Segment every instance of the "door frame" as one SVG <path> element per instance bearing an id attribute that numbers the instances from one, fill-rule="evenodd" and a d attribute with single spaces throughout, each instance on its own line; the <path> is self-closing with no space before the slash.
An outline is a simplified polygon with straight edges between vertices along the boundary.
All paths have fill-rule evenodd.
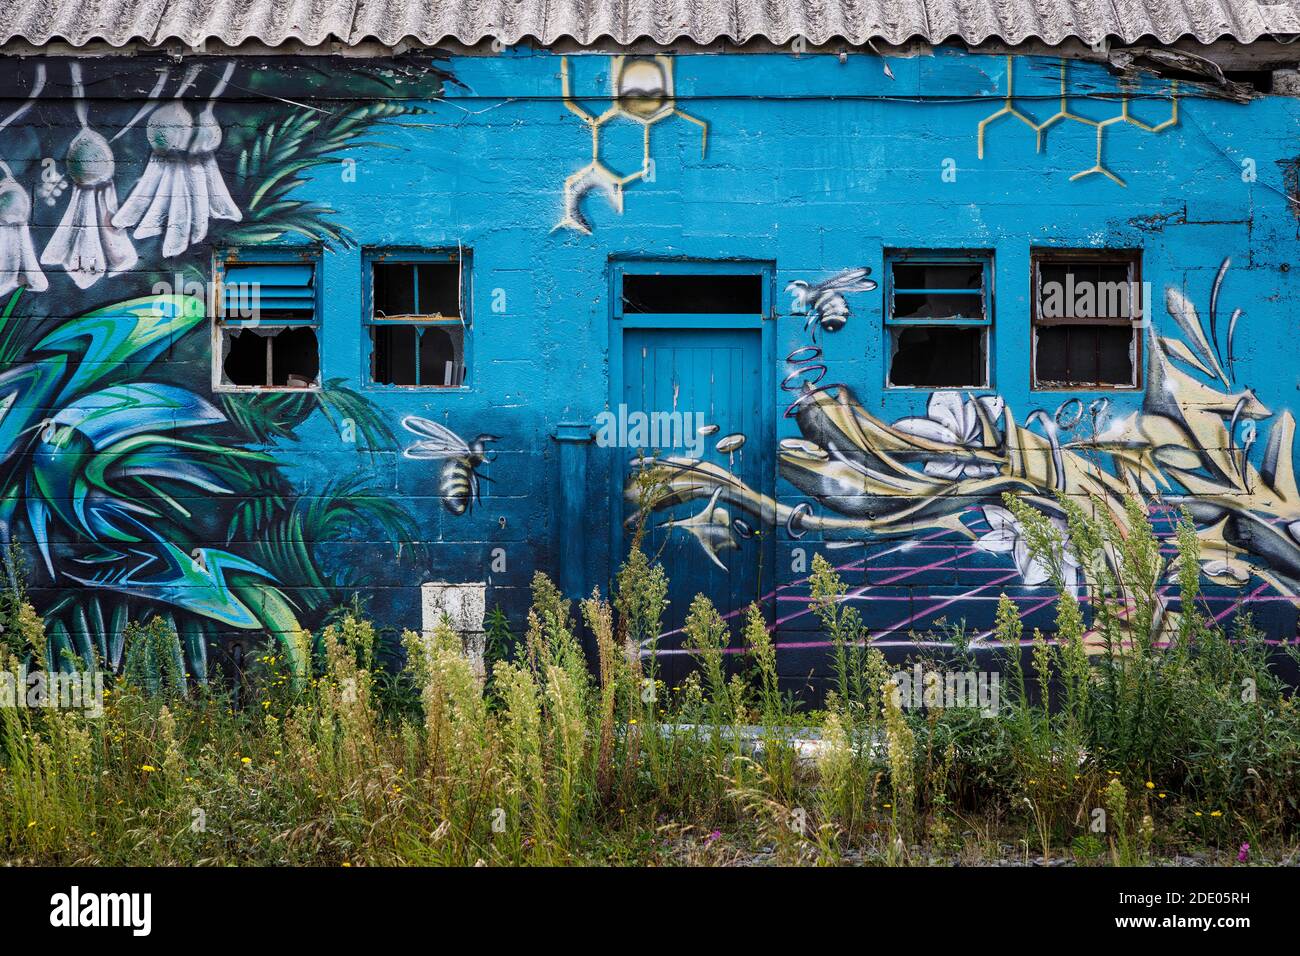
<path id="1" fill-rule="evenodd" d="M 763 471 L 759 492 L 774 498 L 776 479 L 776 331 L 775 262 L 771 260 L 733 258 L 722 260 L 692 258 L 610 257 L 608 273 L 608 290 L 610 298 L 609 369 L 609 408 L 616 409 L 622 398 L 625 381 L 624 362 L 624 330 L 649 330 L 758 331 L 761 368 L 760 389 L 760 439 L 770 451 L 772 467 Z M 688 313 L 659 314 L 647 313 L 623 314 L 622 280 L 626 274 L 759 274 L 761 276 L 762 314 Z M 611 458 L 609 481 L 610 550 L 609 581 L 611 587 L 623 555 L 624 539 L 623 464 Z M 775 535 L 767 537 L 775 558 Z M 613 448 L 615 454 L 628 454 L 628 449 Z"/>

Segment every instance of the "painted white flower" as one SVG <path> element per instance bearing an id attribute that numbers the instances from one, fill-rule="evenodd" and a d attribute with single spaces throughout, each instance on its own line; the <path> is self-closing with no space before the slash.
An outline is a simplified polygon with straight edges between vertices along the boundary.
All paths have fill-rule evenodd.
<path id="1" fill-rule="evenodd" d="M 924 463 L 925 474 L 952 480 L 990 477 L 999 473 L 999 465 L 978 460 L 971 455 L 961 453 L 960 447 L 979 449 L 984 447 L 982 425 L 976 406 L 977 401 L 991 421 L 997 423 L 1003 414 L 1004 402 L 1000 396 L 982 396 L 965 400 L 958 391 L 935 391 L 929 398 L 926 417 L 905 417 L 895 422 L 893 427 L 899 431 L 941 444 L 956 446 L 952 452 L 935 455 Z"/>
<path id="2" fill-rule="evenodd" d="M 1015 564 L 1025 586 L 1038 586 L 1049 582 L 1051 577 L 1049 564 L 1031 553 L 1020 524 L 1008 509 L 993 504 L 982 507 L 983 514 L 991 530 L 977 540 L 977 546 L 990 553 L 1011 553 Z M 1064 577 L 1067 588 L 1076 586 L 1078 578 L 1078 561 L 1067 547 L 1064 553 Z M 1050 522 L 1064 535 L 1066 528 L 1065 522 L 1055 517 L 1049 517 Z"/>
<path id="3" fill-rule="evenodd" d="M 242 215 L 231 197 L 214 158 L 223 136 L 214 114 L 214 102 L 224 89 L 234 67 L 231 63 L 196 122 L 181 98 L 194 78 L 194 70 L 182 84 L 173 100 L 151 112 L 146 129 L 152 152 L 145 171 L 112 221 L 116 227 L 135 228 L 133 235 L 138 240 L 163 235 L 162 256 L 173 257 L 205 239 L 211 219 L 240 220 Z"/>
<path id="4" fill-rule="evenodd" d="M 38 292 L 48 289 L 48 281 L 40 267 L 30 232 L 31 196 L 17 181 L 8 165 L 0 159 L 0 272 L 0 296 L 5 296 L 21 285 Z M 27 114 L 42 92 L 46 81 L 46 67 L 38 63 L 31 90 L 26 101 L 0 121 L 0 132 Z"/>
<path id="5" fill-rule="evenodd" d="M 190 145 L 191 168 L 196 181 L 205 195 L 210 218 L 237 221 L 242 220 L 242 214 L 232 198 L 215 159 L 215 155 L 222 142 L 222 132 L 214 112 L 215 97 L 219 94 L 220 86 L 199 116 L 196 124 L 194 137 Z"/>
<path id="6" fill-rule="evenodd" d="M 40 258 L 41 265 L 62 267 L 80 289 L 89 288 L 106 275 L 114 275 L 131 269 L 139 260 L 129 237 L 111 222 L 119 207 L 114 183 L 115 161 L 108 140 L 84 124 L 72 141 L 67 152 L 66 169 L 72 182 L 71 199 L 60 222 Z"/>
<path id="7" fill-rule="evenodd" d="M 6 296 L 21 284 L 38 293 L 47 289 L 48 281 L 40 267 L 30 232 L 31 203 L 29 194 L 6 169 L 4 178 L 0 180 L 0 297 Z"/>

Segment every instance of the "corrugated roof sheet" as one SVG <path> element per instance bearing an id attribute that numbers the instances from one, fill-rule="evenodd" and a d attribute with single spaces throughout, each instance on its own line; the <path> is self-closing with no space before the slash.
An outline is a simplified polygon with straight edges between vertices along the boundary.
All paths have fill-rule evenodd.
<path id="1" fill-rule="evenodd" d="M 174 39 L 193 45 L 205 39 L 233 46 L 250 39 L 272 47 L 293 39 L 312 46 L 331 41 L 355 44 L 374 39 L 391 46 L 404 40 L 430 45 L 454 40 L 469 45 L 488 38 L 511 44 L 531 38 L 547 44 L 571 38 L 585 44 L 610 39 L 621 44 L 648 39 L 664 44 L 686 39 L 702 43 L 762 39 L 781 45 L 801 36 L 813 45 L 839 38 L 853 43 L 962 40 L 973 45 L 991 39 L 1014 43 L 1032 39 L 1053 43 L 1075 38 L 1091 44 L 1107 37 L 1128 43 L 1151 37 L 1166 43 L 1190 36 L 1206 43 L 1225 37 L 1248 43 L 1266 35 L 1300 34 L 1300 0 L 1263 3 L 1252 0 L 0 0 L 1 42 L 22 41 L 38 45 L 60 39 L 80 46 L 91 42 L 160 44 Z"/>

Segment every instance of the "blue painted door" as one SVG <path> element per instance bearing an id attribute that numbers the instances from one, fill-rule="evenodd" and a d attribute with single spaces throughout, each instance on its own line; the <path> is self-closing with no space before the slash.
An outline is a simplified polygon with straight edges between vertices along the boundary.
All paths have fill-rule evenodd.
<path id="1" fill-rule="evenodd" d="M 738 633 L 744 609 L 771 588 L 773 535 L 761 534 L 755 519 L 728 502 L 728 475 L 742 480 L 750 489 L 768 491 L 772 480 L 772 439 L 763 434 L 761 340 L 760 330 L 671 329 L 628 329 L 624 334 L 624 409 L 629 423 L 658 421 L 660 428 L 643 437 L 660 440 L 645 449 L 645 455 L 657 454 L 687 493 L 672 507 L 656 510 L 648 522 L 645 548 L 661 560 L 669 576 L 671 605 L 665 615 L 664 648 L 677 647 L 690 602 L 698 592 L 706 594 Z M 638 447 L 635 431 L 629 426 L 629 453 L 625 458 L 623 489 L 627 489 Z M 678 447 L 666 447 L 665 426 L 680 423 Z M 723 470 L 722 480 L 692 466 L 695 461 L 711 464 Z M 624 496 L 624 516 L 633 517 L 638 508 Z M 626 525 L 625 550 L 632 532 Z"/>

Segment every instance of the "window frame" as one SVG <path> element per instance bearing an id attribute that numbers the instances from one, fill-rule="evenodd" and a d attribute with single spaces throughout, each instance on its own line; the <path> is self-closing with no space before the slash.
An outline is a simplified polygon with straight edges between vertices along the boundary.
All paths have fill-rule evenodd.
<path id="1" fill-rule="evenodd" d="M 323 337 L 323 318 L 321 313 L 323 277 L 322 250 L 318 245 L 301 247 L 234 246 L 214 250 L 212 260 L 211 298 L 208 304 L 211 333 L 211 390 L 215 394 L 319 393 L 325 379 Z M 233 327 L 264 328 L 310 328 L 315 331 L 317 343 L 317 381 L 310 386 L 242 385 L 226 383 L 224 373 L 224 330 Z M 229 319 L 225 316 L 225 277 L 228 266 L 289 265 L 302 263 L 310 264 L 313 275 L 312 317 L 308 319 L 287 319 L 278 321 Z"/>
<path id="2" fill-rule="evenodd" d="M 472 387 L 472 335 L 473 323 L 470 305 L 472 298 L 472 251 L 468 248 L 456 246 L 432 248 L 388 247 L 366 249 L 362 257 L 362 354 L 361 381 L 367 390 L 392 390 L 430 392 L 469 392 Z M 463 331 L 461 350 L 461 382 L 453 385 L 383 383 L 375 380 L 374 369 L 375 344 L 372 329 L 381 326 L 460 327 Z M 460 314 L 455 316 L 434 316 L 408 315 L 380 318 L 375 315 L 374 270 L 375 265 L 412 265 L 447 262 L 459 264 L 458 293 Z M 417 336 L 416 376 L 419 374 L 418 341 Z"/>
<path id="3" fill-rule="evenodd" d="M 1145 353 L 1142 331 L 1151 318 L 1147 315 L 1126 318 L 1063 319 L 1041 318 L 1039 314 L 1041 285 L 1040 265 L 1045 264 L 1082 263 L 1105 265 L 1123 264 L 1128 267 L 1130 288 L 1142 289 L 1142 248 L 1080 248 L 1032 247 L 1030 251 L 1030 338 L 1029 385 L 1031 392 L 1141 392 L 1145 386 Z M 1056 384 L 1040 384 L 1037 375 L 1038 331 L 1039 327 L 1056 327 L 1073 325 L 1130 327 L 1133 337 L 1133 384 L 1122 385 L 1093 382 L 1067 382 Z"/>
<path id="4" fill-rule="evenodd" d="M 994 387 L 993 350 L 994 315 L 996 302 L 994 251 L 990 249 L 885 249 L 883 271 L 882 327 L 883 387 L 890 392 L 908 392 L 956 389 L 989 389 Z M 891 380 L 893 358 L 894 330 L 913 326 L 936 326 L 942 328 L 980 328 L 984 330 L 984 382 L 977 384 L 945 386 L 923 385 L 895 385 Z M 895 295 L 914 293 L 960 295 L 970 295 L 972 290 L 944 290 L 899 288 L 894 285 L 894 266 L 901 263 L 916 265 L 978 265 L 982 268 L 980 294 L 983 305 L 983 318 L 896 317 L 894 313 Z"/>
<path id="5" fill-rule="evenodd" d="M 629 258 L 611 258 L 610 275 L 611 317 L 625 327 L 671 327 L 675 325 L 706 328 L 749 328 L 755 320 L 762 321 L 773 319 L 775 264 L 769 261 L 741 259 L 729 260 Z M 623 280 L 626 275 L 640 276 L 653 275 L 742 275 L 756 277 L 760 282 L 761 300 L 760 311 L 735 313 L 686 311 L 663 313 L 625 311 Z"/>

